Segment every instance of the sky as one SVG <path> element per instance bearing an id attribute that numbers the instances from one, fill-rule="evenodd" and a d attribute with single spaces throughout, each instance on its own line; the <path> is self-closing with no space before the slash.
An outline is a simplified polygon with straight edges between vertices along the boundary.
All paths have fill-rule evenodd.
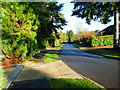
<path id="1" fill-rule="evenodd" d="M 70 31 L 68 30 L 73 30 L 75 34 L 78 32 L 78 28 L 81 28 L 81 30 L 94 31 L 100 29 L 98 30 L 102 30 L 107 27 L 114 24 L 114 20 L 113 16 L 111 19 L 112 21 L 107 24 L 101 24 L 100 22 L 96 21 L 91 21 L 91 24 L 89 25 L 87 24 L 85 19 L 78 18 L 75 16 L 70 16 L 72 15 L 72 11 L 74 7 L 74 3 L 70 3 L 71 0 L 58 0 L 58 4 L 64 3 L 64 7 L 61 9 L 64 9 L 60 12 L 64 14 L 64 18 L 65 17 L 67 22 L 68 22 L 66 26 L 64 26 L 63 32 Z"/>

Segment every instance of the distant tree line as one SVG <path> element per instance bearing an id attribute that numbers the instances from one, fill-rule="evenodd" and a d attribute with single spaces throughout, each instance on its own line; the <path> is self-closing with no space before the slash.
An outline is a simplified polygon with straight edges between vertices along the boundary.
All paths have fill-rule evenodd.
<path id="1" fill-rule="evenodd" d="M 119 45 L 120 47 L 119 42 L 120 41 L 119 34 L 119 21 L 120 13 L 119 15 L 120 11 L 120 2 L 77 2 L 77 0 L 75 0 L 71 2 L 75 4 L 74 5 L 72 16 L 74 16 L 74 15 L 83 19 L 84 18 L 86 19 L 86 23 L 90 24 L 91 20 L 95 20 L 94 21 L 98 20 L 103 23 L 106 24 L 111 21 L 110 18 L 110 17 L 114 16 L 114 29 L 115 27 L 114 31 L 115 29 L 114 34 L 114 48 L 120 48 Z"/>

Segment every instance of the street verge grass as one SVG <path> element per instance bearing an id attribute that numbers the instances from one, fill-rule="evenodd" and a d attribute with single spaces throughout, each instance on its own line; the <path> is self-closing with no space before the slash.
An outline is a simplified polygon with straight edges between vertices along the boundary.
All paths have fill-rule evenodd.
<path id="1" fill-rule="evenodd" d="M 60 49 L 65 45 L 63 44 L 53 47 L 50 47 L 46 49 L 58 50 Z"/>
<path id="2" fill-rule="evenodd" d="M 85 47 L 81 45 L 75 44 L 74 44 L 77 48 L 82 49 L 89 49 L 89 47 Z"/>
<path id="3" fill-rule="evenodd" d="M 63 78 L 57 78 L 53 79 L 48 79 L 50 84 L 51 85 L 53 89 L 62 88 L 74 88 L 85 89 L 89 89 L 94 90 L 92 89 L 101 90 L 105 90 L 105 89 L 101 87 L 89 80 L 84 78 L 82 79 L 77 79 Z"/>
<path id="4" fill-rule="evenodd" d="M 99 55 L 103 56 L 108 57 L 119 59 L 120 59 L 120 52 L 117 51 L 112 49 L 112 46 L 107 46 L 93 47 L 86 47 L 81 45 L 75 44 L 74 45 L 80 49 L 82 49 L 87 52 Z"/>
<path id="5" fill-rule="evenodd" d="M 57 46 L 55 47 L 51 48 L 54 50 L 58 49 L 61 49 L 62 46 Z"/>
<path id="6" fill-rule="evenodd" d="M 44 63 L 48 63 L 60 60 L 60 58 L 58 56 L 56 51 L 49 51 L 45 54 L 44 59 Z"/>
<path id="7" fill-rule="evenodd" d="M 111 57 L 120 59 L 120 53 L 115 52 L 111 52 L 107 50 L 99 49 L 93 49 L 89 50 L 84 50 L 87 52 L 100 55 L 108 57 Z"/>

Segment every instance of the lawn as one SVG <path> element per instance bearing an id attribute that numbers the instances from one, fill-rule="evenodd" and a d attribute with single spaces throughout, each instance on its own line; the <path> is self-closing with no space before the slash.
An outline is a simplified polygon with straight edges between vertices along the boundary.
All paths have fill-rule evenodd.
<path id="1" fill-rule="evenodd" d="M 60 49 L 62 49 L 60 48 L 64 46 L 62 45 L 60 46 L 52 47 L 53 50 Z"/>
<path id="2" fill-rule="evenodd" d="M 81 45 L 75 44 L 74 44 L 77 48 L 82 49 L 87 49 L 91 47 L 86 47 Z"/>
<path id="3" fill-rule="evenodd" d="M 109 57 L 120 59 L 120 51 L 119 50 L 115 50 L 114 51 L 113 46 L 105 46 L 91 47 L 86 47 L 81 45 L 75 44 L 74 43 L 75 46 L 87 52 L 95 54 L 104 56 Z"/>
<path id="4" fill-rule="evenodd" d="M 63 44 L 53 47 L 48 47 L 47 49 L 57 50 L 61 49 L 64 45 L 65 44 Z"/>
<path id="5" fill-rule="evenodd" d="M 44 59 L 44 63 L 47 63 L 60 60 L 60 58 L 58 56 L 56 51 L 49 51 L 45 54 Z"/>
<path id="6" fill-rule="evenodd" d="M 113 51 L 102 49 L 92 49 L 90 50 L 85 50 L 88 52 L 100 55 L 108 57 L 112 57 L 120 59 L 120 53 L 115 52 Z"/>
<path id="7" fill-rule="evenodd" d="M 89 89 L 94 90 L 92 89 L 98 90 L 102 90 L 100 89 L 104 90 L 106 90 L 96 84 L 89 80 L 84 78 L 82 79 L 77 79 L 63 78 L 57 78 L 55 79 L 49 79 L 49 82 L 51 86 L 55 89 L 56 88 L 74 88 L 85 89 Z"/>

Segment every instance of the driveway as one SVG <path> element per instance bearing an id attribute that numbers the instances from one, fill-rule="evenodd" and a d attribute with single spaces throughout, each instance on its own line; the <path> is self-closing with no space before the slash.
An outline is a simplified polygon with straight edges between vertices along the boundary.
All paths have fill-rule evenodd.
<path id="1" fill-rule="evenodd" d="M 70 67 L 78 73 L 83 75 L 95 81 L 103 86 L 107 88 L 118 88 L 118 64 L 119 60 L 112 59 L 106 58 L 101 56 L 88 53 L 81 50 L 75 47 L 74 45 L 70 44 L 66 44 L 58 53 L 59 57 Z"/>

